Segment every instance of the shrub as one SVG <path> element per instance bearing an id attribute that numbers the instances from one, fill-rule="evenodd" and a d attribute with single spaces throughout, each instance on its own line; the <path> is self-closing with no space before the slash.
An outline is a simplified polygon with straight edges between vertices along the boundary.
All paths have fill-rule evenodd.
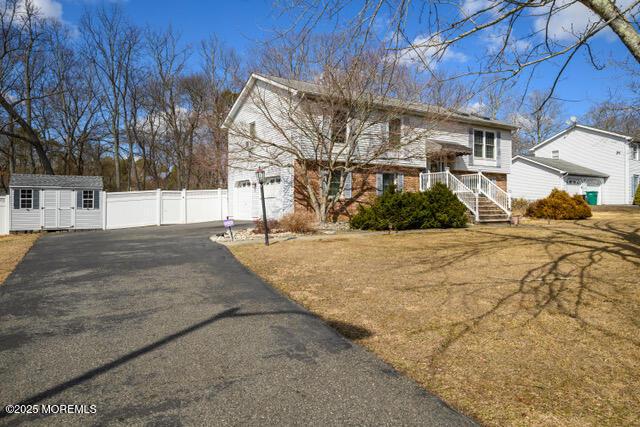
<path id="1" fill-rule="evenodd" d="M 633 203 L 635 205 L 640 205 L 640 185 L 637 186 L 636 190 Z"/>
<path id="2" fill-rule="evenodd" d="M 314 233 L 317 229 L 316 219 L 313 214 L 306 212 L 294 212 L 284 216 L 280 219 L 279 226 L 280 230 L 295 233 Z"/>
<path id="3" fill-rule="evenodd" d="M 349 221 L 352 228 L 372 230 L 401 230 L 427 228 L 440 228 L 465 227 L 467 220 L 467 214 L 466 207 L 459 201 L 455 195 L 442 184 L 437 184 L 427 192 L 420 193 L 404 192 L 397 192 L 391 189 L 375 199 L 371 206 L 359 206 L 358 211 Z"/>
<path id="4" fill-rule="evenodd" d="M 253 233 L 258 234 L 264 234 L 265 230 L 264 227 L 264 223 L 262 219 L 256 219 L 254 222 L 254 226 Z M 280 224 L 278 220 L 274 219 L 267 219 L 267 224 L 270 232 L 272 232 L 280 228 Z"/>
<path id="5" fill-rule="evenodd" d="M 582 196 L 577 195 L 571 196 L 566 192 L 557 189 L 553 189 L 548 197 L 538 200 L 532 203 L 527 210 L 526 214 L 531 217 L 538 218 L 564 220 L 586 219 L 592 216 L 591 209 Z"/>
<path id="6" fill-rule="evenodd" d="M 527 210 L 531 203 L 529 200 L 522 198 L 517 198 L 512 200 L 512 211 L 514 215 L 524 215 L 527 211 Z"/>

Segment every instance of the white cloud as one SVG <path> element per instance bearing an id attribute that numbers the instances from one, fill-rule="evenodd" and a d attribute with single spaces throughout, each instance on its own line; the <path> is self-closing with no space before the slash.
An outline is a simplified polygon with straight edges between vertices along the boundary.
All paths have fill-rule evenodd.
<path id="1" fill-rule="evenodd" d="M 503 48 L 507 35 L 507 28 L 504 26 L 496 26 L 491 29 L 485 30 L 482 34 L 482 40 L 489 54 L 496 54 L 499 50 Z M 517 54 L 522 54 L 531 48 L 531 44 L 529 40 L 522 39 L 518 39 L 513 32 L 509 36 L 506 49 L 510 52 Z"/>
<path id="2" fill-rule="evenodd" d="M 548 34 L 551 39 L 558 41 L 565 41 L 574 40 L 582 34 L 588 26 L 600 21 L 600 18 L 588 8 L 579 2 L 573 2 L 573 0 L 559 0 L 555 3 L 554 10 L 554 14 L 549 21 L 548 27 Z M 542 32 L 543 38 L 545 33 L 547 24 L 547 14 L 541 13 L 534 21 L 534 30 Z M 614 3 L 622 10 L 624 10 L 631 6 L 635 0 L 618 0 Z M 599 33 L 599 35 L 604 35 L 611 41 L 617 39 L 611 30 L 607 28 Z"/>
<path id="3" fill-rule="evenodd" d="M 417 37 L 411 42 L 411 46 L 400 51 L 399 58 L 400 62 L 410 65 L 419 64 L 425 64 L 428 66 L 434 66 L 441 62 L 451 61 L 456 62 L 464 62 L 468 59 L 467 55 L 460 51 L 454 49 L 450 46 L 444 50 L 444 45 L 440 37 L 431 37 L 422 35 Z"/>
<path id="4" fill-rule="evenodd" d="M 488 108 L 488 106 L 484 103 L 480 101 L 477 101 L 470 104 L 465 108 L 464 107 L 464 111 L 468 113 L 482 115 L 486 115 Z"/>
<path id="5" fill-rule="evenodd" d="M 478 12 L 485 9 L 489 8 L 497 3 L 495 1 L 487 0 L 465 0 L 461 6 L 462 12 L 464 17 L 469 17 Z"/>
<path id="6" fill-rule="evenodd" d="M 54 0 L 31 0 L 32 5 L 38 12 L 42 17 L 47 18 L 58 20 L 62 20 L 62 16 L 63 10 L 62 4 L 58 1 Z M 20 9 L 24 10 L 24 2 L 23 0 Z"/>

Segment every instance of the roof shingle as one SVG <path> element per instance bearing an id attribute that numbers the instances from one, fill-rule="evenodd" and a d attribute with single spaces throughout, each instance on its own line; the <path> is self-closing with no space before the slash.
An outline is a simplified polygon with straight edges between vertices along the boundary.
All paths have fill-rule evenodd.
<path id="1" fill-rule="evenodd" d="M 76 189 L 99 190 L 103 190 L 103 181 L 101 176 L 83 176 L 61 175 L 20 174 L 12 174 L 10 182 L 10 187 L 24 187 L 47 188 L 71 188 Z"/>
<path id="2" fill-rule="evenodd" d="M 547 158 L 534 156 L 528 156 L 522 155 L 521 157 L 567 173 L 571 175 L 608 178 L 609 175 L 564 160 Z"/>

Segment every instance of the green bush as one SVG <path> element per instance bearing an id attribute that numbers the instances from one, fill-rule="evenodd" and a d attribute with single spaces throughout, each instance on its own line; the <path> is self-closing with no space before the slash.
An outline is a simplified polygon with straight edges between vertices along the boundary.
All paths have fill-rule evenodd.
<path id="1" fill-rule="evenodd" d="M 467 211 L 465 206 L 459 201 L 457 197 L 442 184 L 437 184 L 427 192 L 397 192 L 392 188 L 376 199 L 370 207 L 359 206 L 358 211 L 350 220 L 350 226 L 357 229 L 374 230 L 399 230 L 437 228 L 455 228 L 464 227 L 467 222 Z"/>
<path id="2" fill-rule="evenodd" d="M 633 203 L 635 205 L 640 205 L 640 185 L 637 186 L 636 190 Z"/>
<path id="3" fill-rule="evenodd" d="M 527 210 L 526 215 L 532 217 L 537 218 L 563 220 L 571 220 L 588 218 L 592 216 L 591 210 L 589 206 L 582 196 L 577 195 L 571 196 L 566 192 L 558 189 L 553 189 L 548 197 L 538 200 L 532 203 Z"/>

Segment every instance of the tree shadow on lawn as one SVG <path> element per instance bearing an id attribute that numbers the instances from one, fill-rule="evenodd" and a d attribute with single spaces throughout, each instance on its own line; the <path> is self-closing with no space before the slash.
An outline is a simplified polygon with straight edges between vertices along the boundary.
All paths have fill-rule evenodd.
<path id="1" fill-rule="evenodd" d="M 505 243 L 512 247 L 529 245 L 543 248 L 551 260 L 528 270 L 518 280 L 504 279 L 504 284 L 517 283 L 515 288 L 492 303 L 491 307 L 474 316 L 447 325 L 448 336 L 430 357 L 431 371 L 435 371 L 437 359 L 457 342 L 476 331 L 490 316 L 499 315 L 515 303 L 519 310 L 510 316 L 525 314 L 523 326 L 537 318 L 545 311 L 567 316 L 579 323 L 582 328 L 596 330 L 605 335 L 640 347 L 640 341 L 595 321 L 583 310 L 587 296 L 598 297 L 620 307 L 620 299 L 613 298 L 594 285 L 592 273 L 595 268 L 600 266 L 605 257 L 612 257 L 630 268 L 640 270 L 640 227 L 621 228 L 608 221 L 584 222 L 577 221 L 569 223 L 576 228 L 555 225 L 547 229 L 552 235 L 539 237 L 513 232 L 502 233 L 488 229 L 476 229 L 469 232 L 489 237 L 487 241 L 471 244 L 461 252 L 455 253 L 443 260 L 425 259 L 428 270 L 449 267 L 466 260 L 488 258 L 499 248 L 503 250 Z M 605 284 L 619 293 L 626 283 L 616 282 L 615 275 L 622 266 L 618 266 Z M 501 280 L 486 280 L 487 285 L 464 294 L 469 297 L 500 284 Z M 558 255 L 555 245 L 569 246 L 571 250 Z M 456 286 L 486 284 L 473 281 L 465 283 L 455 283 Z M 442 284 L 451 287 L 451 282 Z M 418 287 L 428 288 L 431 284 Z M 453 289 L 448 296 L 453 297 Z M 589 305 L 590 310 L 594 309 L 593 305 Z"/>

